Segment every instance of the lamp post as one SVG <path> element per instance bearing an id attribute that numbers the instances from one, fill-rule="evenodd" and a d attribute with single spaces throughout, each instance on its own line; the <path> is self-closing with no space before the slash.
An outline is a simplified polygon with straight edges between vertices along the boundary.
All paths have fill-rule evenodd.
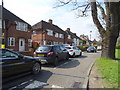
<path id="1" fill-rule="evenodd" d="M 90 31 L 90 46 L 91 44 L 91 35 L 92 31 Z"/>

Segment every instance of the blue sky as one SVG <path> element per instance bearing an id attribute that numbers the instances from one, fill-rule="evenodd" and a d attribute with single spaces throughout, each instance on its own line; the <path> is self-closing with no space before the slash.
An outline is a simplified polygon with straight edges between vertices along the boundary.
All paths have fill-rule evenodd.
<path id="1" fill-rule="evenodd" d="M 76 18 L 77 17 L 74 11 L 71 11 L 71 6 L 67 6 L 58 8 L 54 8 L 52 7 L 56 6 L 57 0 L 4 0 L 4 7 L 6 8 L 19 17 L 27 22 L 31 25 L 33 25 L 41 21 L 41 20 L 48 21 L 48 19 L 52 19 L 53 20 L 53 24 L 58 25 L 61 29 L 66 30 L 66 28 L 70 28 L 72 32 L 76 33 L 79 37 L 82 33 L 83 34 L 90 36 L 90 31 L 92 31 L 92 41 L 94 38 L 98 40 L 98 37 L 99 35 L 95 26 L 93 23 L 92 18 L 90 15 L 88 17 L 84 17 Z"/>

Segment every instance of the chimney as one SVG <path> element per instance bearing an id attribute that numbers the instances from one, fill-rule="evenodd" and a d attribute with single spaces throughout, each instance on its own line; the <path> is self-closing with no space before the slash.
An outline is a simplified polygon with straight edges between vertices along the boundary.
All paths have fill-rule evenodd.
<path id="1" fill-rule="evenodd" d="M 52 24 L 52 22 L 53 22 L 51 18 L 50 20 L 49 18 L 48 23 Z"/>
<path id="2" fill-rule="evenodd" d="M 70 31 L 70 28 L 67 28 L 67 31 Z"/>

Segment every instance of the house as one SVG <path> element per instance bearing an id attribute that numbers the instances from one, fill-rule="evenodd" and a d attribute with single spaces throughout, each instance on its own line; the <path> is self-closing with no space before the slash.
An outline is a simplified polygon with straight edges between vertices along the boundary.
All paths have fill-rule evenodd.
<path id="1" fill-rule="evenodd" d="M 32 33 L 32 29 L 30 25 L 26 22 L 11 12 L 5 8 L 2 9 L 3 17 L 3 25 L 2 34 L 4 38 L 3 37 L 3 41 L 5 48 L 11 49 L 15 51 L 24 52 L 28 52 L 32 45 L 31 35 Z M 1 7 L 0 9 L 1 11 Z"/>
<path id="2" fill-rule="evenodd" d="M 48 22 L 44 21 L 43 20 L 32 26 L 33 30 L 32 38 L 33 42 L 36 42 L 40 44 L 38 45 L 53 45 L 65 43 L 65 33 L 66 35 L 65 31 L 64 31 L 56 25 L 54 25 L 52 20 L 50 19 L 49 18 Z"/>
<path id="3" fill-rule="evenodd" d="M 83 35 L 85 34 L 81 35 L 80 34 L 81 44 L 82 45 L 90 45 L 90 41 L 91 42 L 88 37 L 88 35 Z"/>
<path id="4" fill-rule="evenodd" d="M 67 30 L 65 30 L 66 34 L 65 43 L 68 44 L 72 45 L 73 43 L 73 38 L 71 33 L 72 33 L 70 30 L 70 28 L 67 28 Z"/>
<path id="5" fill-rule="evenodd" d="M 80 38 L 75 34 L 77 33 L 72 33 L 70 30 L 70 28 L 67 28 L 66 32 L 68 35 L 68 39 L 66 39 L 66 41 L 69 45 L 69 43 L 72 45 L 79 46 L 80 44 Z"/>

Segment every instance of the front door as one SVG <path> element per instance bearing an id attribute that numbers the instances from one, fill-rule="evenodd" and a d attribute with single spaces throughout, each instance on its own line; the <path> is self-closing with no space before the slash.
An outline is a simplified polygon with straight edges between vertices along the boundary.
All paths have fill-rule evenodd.
<path id="1" fill-rule="evenodd" d="M 19 39 L 19 51 L 25 51 L 25 39 Z"/>

